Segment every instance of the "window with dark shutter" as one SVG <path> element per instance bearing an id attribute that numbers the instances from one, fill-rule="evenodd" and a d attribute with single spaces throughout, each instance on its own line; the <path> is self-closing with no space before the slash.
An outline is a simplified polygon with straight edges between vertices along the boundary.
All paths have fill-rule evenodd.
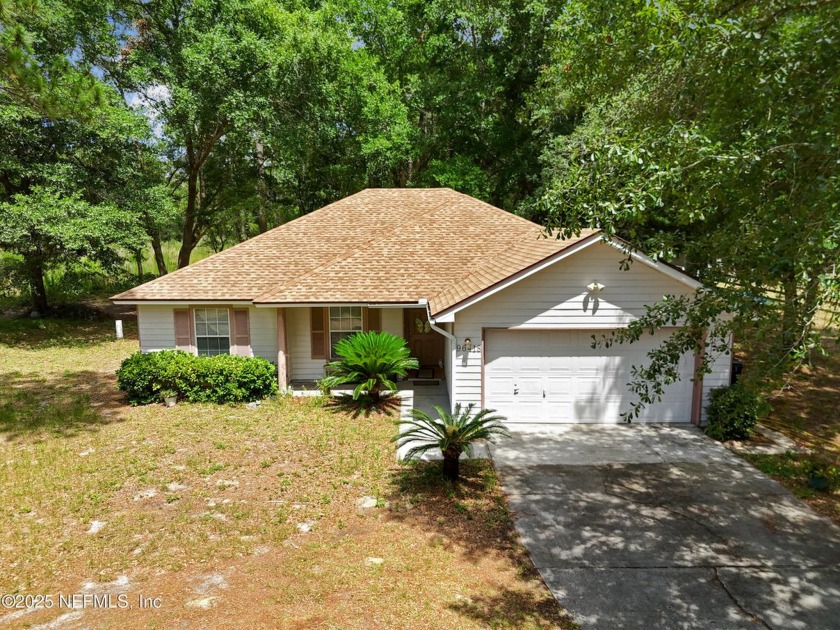
<path id="1" fill-rule="evenodd" d="M 192 352 L 192 337 L 191 330 L 190 313 L 188 309 L 174 309 L 174 325 L 175 347 L 180 350 Z"/>

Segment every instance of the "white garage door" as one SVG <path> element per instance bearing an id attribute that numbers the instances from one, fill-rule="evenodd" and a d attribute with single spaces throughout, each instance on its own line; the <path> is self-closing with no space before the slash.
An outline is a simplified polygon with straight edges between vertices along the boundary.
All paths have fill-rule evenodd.
<path id="1" fill-rule="evenodd" d="M 591 349 L 593 331 L 554 331 L 488 330 L 486 336 L 484 383 L 485 391 L 485 407 L 494 409 L 508 418 L 510 424 L 613 423 L 621 421 L 620 414 L 629 410 L 637 398 L 628 391 L 627 385 L 632 379 L 631 366 L 645 364 L 648 360 L 645 353 L 666 339 L 669 333 L 664 331 L 652 336 L 647 335 L 635 343 Z M 684 356 L 681 363 L 682 379 L 666 389 L 662 402 L 649 406 L 635 422 L 690 422 L 693 387 L 692 381 L 693 357 Z"/>

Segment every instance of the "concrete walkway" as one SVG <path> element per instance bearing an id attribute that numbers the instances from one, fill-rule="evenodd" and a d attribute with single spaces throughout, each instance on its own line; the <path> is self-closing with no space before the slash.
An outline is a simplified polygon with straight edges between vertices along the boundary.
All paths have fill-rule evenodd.
<path id="1" fill-rule="evenodd" d="M 815 513 L 778 484 L 694 428 L 661 425 L 575 426 L 556 434 L 519 434 L 490 449 L 515 517 L 516 527 L 532 558 L 555 597 L 584 628 L 840 628 L 840 528 Z"/>

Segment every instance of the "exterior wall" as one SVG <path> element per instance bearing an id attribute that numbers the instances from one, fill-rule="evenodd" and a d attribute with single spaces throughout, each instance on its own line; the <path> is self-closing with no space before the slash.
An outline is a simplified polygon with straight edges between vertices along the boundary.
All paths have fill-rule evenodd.
<path id="1" fill-rule="evenodd" d="M 150 352 L 175 348 L 174 317 L 174 306 L 138 305 L 138 324 L 141 352 Z M 250 339 L 253 356 L 259 356 L 276 363 L 277 359 L 276 309 L 258 309 L 250 306 L 249 313 Z"/>
<path id="2" fill-rule="evenodd" d="M 618 268 L 625 255 L 608 244 L 597 243 L 455 314 L 455 333 L 460 347 L 466 338 L 470 338 L 475 348 L 468 353 L 460 349 L 455 354 L 455 370 L 454 387 L 458 402 L 481 404 L 482 372 L 482 328 L 565 329 L 609 329 L 621 327 L 645 313 L 645 306 L 654 304 L 667 294 L 692 294 L 694 290 L 636 260 L 626 272 Z M 586 285 L 596 281 L 606 286 L 595 301 L 588 297 Z"/>
<path id="3" fill-rule="evenodd" d="M 380 308 L 382 331 L 401 337 L 404 337 L 404 321 L 403 317 L 404 313 L 402 308 Z"/>
<path id="4" fill-rule="evenodd" d="M 137 305 L 140 350 L 145 353 L 175 348 L 175 333 L 173 307 L 167 306 Z"/>
<path id="5" fill-rule="evenodd" d="M 292 308 L 286 308 L 287 344 L 290 371 L 289 380 L 313 380 L 320 379 L 324 374 L 324 366 L 328 359 L 311 359 L 311 332 L 310 309 L 306 307 Z"/>
<path id="6" fill-rule="evenodd" d="M 444 370 L 444 374 L 451 408 L 454 405 L 455 395 L 453 373 L 455 357 L 455 344 L 451 339 L 446 338 L 445 343 Z M 441 327 L 452 335 L 454 326 L 452 323 L 444 323 Z"/>
<path id="7" fill-rule="evenodd" d="M 707 415 L 706 410 L 709 400 L 709 393 L 713 388 L 729 385 L 731 376 L 731 369 L 732 355 L 724 353 L 715 353 L 712 358 L 711 369 L 711 373 L 705 375 L 703 379 L 703 400 L 701 414 L 701 420 L 705 423 Z M 730 336 L 729 343 L 731 349 L 732 340 Z"/>
<path id="8" fill-rule="evenodd" d="M 295 380 L 314 380 L 322 377 L 325 359 L 311 359 L 310 336 L 310 316 L 308 307 L 286 308 L 288 353 L 290 370 L 289 378 Z M 143 352 L 148 352 L 175 348 L 174 319 L 173 306 L 138 305 L 138 320 L 140 347 Z M 252 354 L 276 363 L 277 359 L 277 309 L 249 307 L 249 318 Z M 382 329 L 399 336 L 403 336 L 403 310 L 399 308 L 388 308 L 381 311 Z"/>
<path id="9" fill-rule="evenodd" d="M 264 358 L 276 364 L 277 360 L 277 313 L 275 308 L 258 308 L 250 307 L 249 315 L 252 355 Z"/>

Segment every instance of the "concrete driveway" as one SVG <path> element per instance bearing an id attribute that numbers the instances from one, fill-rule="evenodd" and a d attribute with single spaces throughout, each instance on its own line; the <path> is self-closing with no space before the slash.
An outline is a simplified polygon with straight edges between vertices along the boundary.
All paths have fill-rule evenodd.
<path id="1" fill-rule="evenodd" d="M 694 428 L 662 425 L 577 426 L 556 434 L 519 434 L 490 448 L 521 537 L 552 593 L 584 628 L 840 628 L 840 528 L 811 511 L 784 488 Z"/>

